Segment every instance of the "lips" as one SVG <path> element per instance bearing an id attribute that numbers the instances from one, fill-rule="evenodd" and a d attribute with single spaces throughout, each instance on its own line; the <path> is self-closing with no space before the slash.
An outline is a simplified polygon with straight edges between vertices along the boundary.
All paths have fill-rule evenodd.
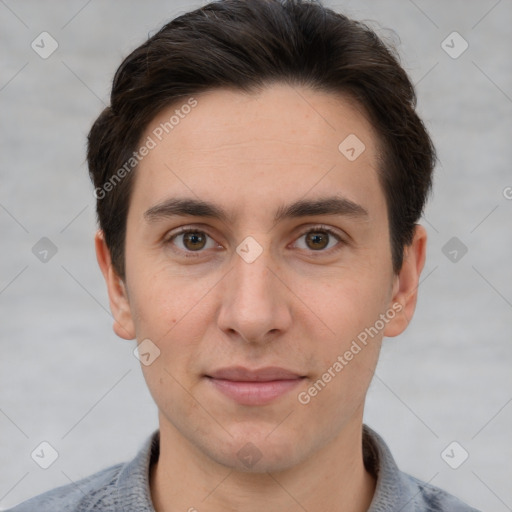
<path id="1" fill-rule="evenodd" d="M 242 405 L 263 405 L 268 403 L 287 393 L 300 384 L 302 380 L 305 376 L 293 371 L 278 367 L 267 367 L 253 370 L 242 367 L 230 367 L 220 369 L 212 372 L 205 376 L 209 382 L 213 385 L 214 389 L 229 398 Z"/>
<path id="2" fill-rule="evenodd" d="M 229 367 L 227 368 L 219 369 L 207 375 L 208 377 L 225 380 L 248 382 L 264 382 L 280 380 L 284 380 L 297 379 L 303 377 L 299 374 L 279 367 L 268 367 L 252 370 L 242 367 Z"/>

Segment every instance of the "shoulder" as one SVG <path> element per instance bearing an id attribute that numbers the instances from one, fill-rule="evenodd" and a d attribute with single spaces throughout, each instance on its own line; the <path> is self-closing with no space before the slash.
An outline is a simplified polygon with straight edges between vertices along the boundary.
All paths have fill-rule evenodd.
<path id="1" fill-rule="evenodd" d="M 96 510 L 114 510 L 116 497 L 116 481 L 122 469 L 124 464 L 118 464 L 98 472 L 79 481 L 56 488 L 25 501 L 6 512 L 8 512 L 80 512 Z"/>
<path id="2" fill-rule="evenodd" d="M 368 512 L 383 512 L 399 510 L 403 512 L 480 512 L 447 492 L 433 485 L 429 484 L 401 471 L 396 464 L 387 445 L 380 436 L 366 425 L 363 425 L 363 452 L 366 469 L 376 477 L 376 488 L 373 500 Z"/>
<path id="3" fill-rule="evenodd" d="M 410 475 L 401 472 L 402 481 L 409 487 L 409 495 L 414 496 L 411 509 L 415 511 L 422 512 L 479 512 L 478 510 L 468 505 L 459 499 L 440 488 L 420 480 Z"/>
<path id="4" fill-rule="evenodd" d="M 128 462 L 119 464 L 109 467 L 76 482 L 56 488 L 28 500 L 12 508 L 8 512 L 90 512 L 94 511 L 117 512 L 154 512 L 149 483 L 150 466 L 159 458 L 159 431 L 155 430 L 146 440 L 134 459 Z"/>

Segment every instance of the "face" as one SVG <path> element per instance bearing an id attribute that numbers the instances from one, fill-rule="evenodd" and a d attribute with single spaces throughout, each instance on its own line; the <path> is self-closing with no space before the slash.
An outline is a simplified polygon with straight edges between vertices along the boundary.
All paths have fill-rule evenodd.
<path id="1" fill-rule="evenodd" d="M 345 430 L 361 424 L 364 399 L 376 365 L 383 335 L 394 336 L 404 329 L 414 307 L 415 293 L 411 293 L 422 266 L 421 249 L 405 260 L 403 274 L 393 274 L 386 202 L 377 177 L 377 137 L 361 110 L 340 96 L 275 84 L 256 94 L 217 90 L 195 96 L 196 106 L 180 110 L 180 104 L 161 112 L 149 126 L 142 140 L 150 137 L 157 143 L 138 165 L 127 221 L 125 282 L 119 286 L 108 267 L 108 255 L 98 256 L 106 274 L 118 335 L 144 341 L 150 364 L 141 367 L 160 414 L 160 432 L 172 432 L 204 457 L 230 467 L 256 471 L 276 471 L 297 465 L 334 442 Z M 177 109 L 185 113 L 167 135 L 160 132 Z M 261 458 L 252 469 L 247 459 Z"/>

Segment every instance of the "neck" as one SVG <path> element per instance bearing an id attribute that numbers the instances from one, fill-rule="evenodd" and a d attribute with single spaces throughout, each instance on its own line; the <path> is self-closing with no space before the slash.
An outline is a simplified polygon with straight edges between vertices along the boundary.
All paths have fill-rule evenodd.
<path id="1" fill-rule="evenodd" d="M 312 457 L 285 471 L 258 473 L 242 472 L 217 463 L 198 450 L 171 425 L 160 417 L 160 454 L 158 462 L 151 468 L 150 481 L 152 499 L 156 512 L 168 512 L 179 510 L 194 512 L 208 511 L 275 512 L 283 510 L 317 512 L 328 510 L 343 512 L 363 512 L 368 510 L 375 490 L 375 479 L 364 469 L 362 448 L 362 420 L 348 424 L 338 436 L 314 453 Z"/>

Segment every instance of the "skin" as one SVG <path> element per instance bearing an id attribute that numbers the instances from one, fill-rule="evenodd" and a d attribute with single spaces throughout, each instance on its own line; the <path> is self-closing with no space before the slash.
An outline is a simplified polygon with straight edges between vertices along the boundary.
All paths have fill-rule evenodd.
<path id="1" fill-rule="evenodd" d="M 364 400 L 376 366 L 383 336 L 396 336 L 406 328 L 414 312 L 419 278 L 425 260 L 426 232 L 418 225 L 411 246 L 405 248 L 403 268 L 397 275 L 393 272 L 385 197 L 377 178 L 377 136 L 361 109 L 344 97 L 276 83 L 254 94 L 219 89 L 195 96 L 199 104 L 139 163 L 127 220 L 125 282 L 115 274 L 101 231 L 96 236 L 97 257 L 108 287 L 115 332 L 124 339 L 150 340 L 160 349 L 160 356 L 141 370 L 159 410 L 160 457 L 150 474 L 151 495 L 157 512 L 177 510 L 220 511 L 364 511 L 370 506 L 376 483 L 363 466 L 361 443 Z M 253 368 L 280 366 L 305 376 L 293 390 L 264 405 L 241 405 L 219 392 L 204 375 L 219 368 L 235 365 Z M 396 304 L 403 308 L 306 406 L 298 401 L 298 393 L 309 389 L 348 348 L 357 336 Z M 278 208 L 300 199 L 311 200 L 334 196 L 345 198 L 365 208 L 367 215 L 323 214 L 273 221 Z M 231 215 L 229 222 L 215 218 L 187 215 L 148 218 L 144 213 L 171 197 L 192 198 L 216 203 Z M 356 134 L 367 148 L 355 161 L 349 161 L 337 148 L 349 134 Z M 256 260 L 248 264 L 235 249 L 249 235 L 264 249 Z M 176 232 L 182 226 L 195 228 L 208 241 L 199 251 Z M 250 441 L 262 456 L 250 469 L 244 465 L 236 453 Z M 334 230 L 341 238 L 329 234 L 327 248 L 307 241 L 308 230 L 327 237 L 317 225 Z M 143 138 L 176 110 L 176 104 L 156 116 Z"/>

